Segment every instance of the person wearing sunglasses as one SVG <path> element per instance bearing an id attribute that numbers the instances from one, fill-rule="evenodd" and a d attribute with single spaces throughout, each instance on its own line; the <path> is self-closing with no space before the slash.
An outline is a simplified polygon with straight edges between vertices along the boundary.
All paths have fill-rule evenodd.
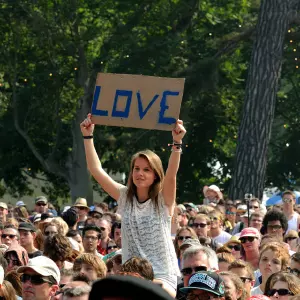
<path id="1" fill-rule="evenodd" d="M 282 198 L 283 206 L 282 204 L 283 210 L 282 209 L 283 214 L 287 217 L 288 223 L 287 234 L 289 230 L 293 230 L 298 231 L 300 223 L 300 216 L 295 210 L 294 212 L 294 207 L 296 203 L 296 195 L 291 191 L 287 190 L 282 193 Z"/>
<path id="2" fill-rule="evenodd" d="M 27 252 L 24 248 L 19 245 L 11 245 L 6 251 L 4 254 L 4 258 L 5 258 L 8 264 L 6 271 L 8 272 L 12 270 L 14 270 L 20 266 L 23 266 L 27 264 L 29 259 L 28 256 Z"/>
<path id="3" fill-rule="evenodd" d="M 114 240 L 112 240 L 108 242 L 107 247 L 107 254 L 109 254 L 118 250 L 119 249 Z"/>
<path id="4" fill-rule="evenodd" d="M 45 213 L 48 211 L 48 201 L 46 197 L 44 196 L 39 196 L 35 198 L 35 206 L 34 211 L 40 214 Z"/>
<path id="5" fill-rule="evenodd" d="M 279 272 L 272 275 L 271 275 L 266 285 L 266 289 L 264 295 L 268 296 L 272 300 L 289 300 L 295 295 L 299 295 L 300 293 L 300 279 L 294 275 L 288 272 Z"/>
<path id="6" fill-rule="evenodd" d="M 227 225 L 226 231 L 231 234 L 233 230 L 236 225 L 236 214 L 237 210 L 233 205 L 231 206 L 226 207 L 225 216 L 225 221 Z"/>
<path id="7" fill-rule="evenodd" d="M 217 273 L 205 271 L 201 271 L 192 275 L 189 279 L 188 283 L 186 287 L 180 288 L 180 292 L 186 294 L 186 299 L 191 300 L 212 300 L 214 299 L 225 300 L 225 286 L 223 281 L 221 277 Z"/>
<path id="8" fill-rule="evenodd" d="M 286 271 L 289 264 L 290 257 L 287 249 L 282 244 L 275 242 L 268 244 L 263 247 L 260 253 L 259 262 L 259 268 L 261 275 L 261 285 L 254 287 L 251 291 L 251 295 L 264 294 L 266 287 L 266 283 L 269 277 L 273 274 L 282 271 Z"/>
<path id="9" fill-rule="evenodd" d="M 297 252 L 297 247 L 299 240 L 298 242 L 299 237 L 298 232 L 294 230 L 288 230 L 283 239 L 283 241 L 289 245 L 290 250 Z"/>
<path id="10" fill-rule="evenodd" d="M 231 250 L 231 254 L 236 258 L 234 259 L 239 259 L 241 256 L 241 243 L 239 239 L 235 236 L 232 236 L 228 242 L 223 245 Z"/>
<path id="11" fill-rule="evenodd" d="M 288 226 L 288 221 L 284 213 L 276 210 L 271 210 L 267 212 L 267 213 L 264 217 L 263 222 L 262 233 L 264 234 L 268 234 L 279 237 L 281 239 L 282 239 L 287 230 Z"/>
<path id="12" fill-rule="evenodd" d="M 16 246 L 19 244 L 20 236 L 18 230 L 12 225 L 7 225 L 2 231 L 1 238 L 1 242 L 9 247 L 12 246 Z"/>
<path id="13" fill-rule="evenodd" d="M 60 272 L 56 264 L 50 259 L 44 256 L 39 256 L 32 259 L 30 259 L 27 265 L 18 268 L 17 272 L 21 274 L 22 290 L 22 296 L 23 300 L 50 300 L 55 294 L 59 288 L 60 276 Z"/>
<path id="14" fill-rule="evenodd" d="M 242 230 L 239 239 L 240 241 L 242 246 L 241 251 L 241 258 L 248 262 L 252 265 L 253 269 L 258 270 L 259 256 L 260 234 L 257 229 L 250 227 L 249 227 Z"/>
<path id="15" fill-rule="evenodd" d="M 288 270 L 295 275 L 300 278 L 300 252 L 295 252 L 297 253 L 294 253 L 291 257 L 290 268 L 289 266 Z"/>
<path id="16" fill-rule="evenodd" d="M 77 227 L 76 229 L 81 231 L 83 228 L 87 219 L 90 209 L 87 204 L 87 200 L 84 198 L 77 198 L 73 206 L 71 207 L 73 208 L 77 211 L 78 215 Z"/>
<path id="17" fill-rule="evenodd" d="M 202 214 L 202 213 L 196 215 L 194 220 L 191 226 L 195 231 L 198 237 L 208 237 L 208 235 L 210 228 L 211 221 L 208 215 Z"/>
<path id="18" fill-rule="evenodd" d="M 251 265 L 243 260 L 239 259 L 231 263 L 228 267 L 228 271 L 229 271 L 235 274 L 240 278 L 243 283 L 245 292 L 245 298 L 247 299 L 249 298 L 251 294 L 251 290 L 254 286 L 255 281 L 255 277 L 253 269 Z"/>
<path id="19" fill-rule="evenodd" d="M 188 239 L 193 239 L 198 240 L 198 238 L 196 232 L 190 227 L 184 226 L 177 230 L 177 231 L 174 242 L 175 250 L 177 257 L 178 261 L 178 265 L 180 268 L 181 258 L 180 248 L 184 241 L 185 241 Z"/>
<path id="20" fill-rule="evenodd" d="M 97 223 L 99 225 L 96 225 L 100 228 L 101 232 L 101 237 L 99 243 L 97 247 L 97 251 L 102 255 L 106 255 L 107 253 L 107 251 L 108 243 L 113 240 L 110 238 L 111 228 L 111 223 L 104 219 L 100 219 Z"/>

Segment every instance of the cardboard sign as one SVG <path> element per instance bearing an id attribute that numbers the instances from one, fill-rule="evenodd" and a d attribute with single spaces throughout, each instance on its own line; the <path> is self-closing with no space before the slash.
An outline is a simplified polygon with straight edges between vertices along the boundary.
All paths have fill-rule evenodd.
<path id="1" fill-rule="evenodd" d="M 92 120 L 95 124 L 99 124 L 113 126 L 120 126 L 140 128 L 166 130 L 172 130 L 176 121 L 179 116 L 184 86 L 184 78 L 177 79 L 138 75 L 99 73 L 97 78 L 92 107 Z"/>

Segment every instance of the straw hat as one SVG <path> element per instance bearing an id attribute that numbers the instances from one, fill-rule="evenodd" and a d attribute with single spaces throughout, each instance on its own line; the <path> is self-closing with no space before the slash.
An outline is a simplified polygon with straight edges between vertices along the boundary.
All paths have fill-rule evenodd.
<path id="1" fill-rule="evenodd" d="M 87 205 L 87 200 L 83 198 L 77 198 L 73 206 L 74 207 L 84 207 L 88 209 L 89 211 L 89 207 Z"/>

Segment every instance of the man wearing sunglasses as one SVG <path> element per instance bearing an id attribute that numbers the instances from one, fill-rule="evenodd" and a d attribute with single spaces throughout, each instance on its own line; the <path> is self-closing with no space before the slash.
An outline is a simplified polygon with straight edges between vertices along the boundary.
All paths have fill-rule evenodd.
<path id="1" fill-rule="evenodd" d="M 38 214 L 47 213 L 48 211 L 48 201 L 46 197 L 44 196 L 38 196 L 35 200 L 35 212 L 40 213 Z"/>
<path id="2" fill-rule="evenodd" d="M 284 191 L 282 195 L 283 208 L 283 212 L 286 217 L 288 221 L 288 225 L 287 232 L 290 230 L 293 230 L 298 231 L 300 222 L 300 217 L 298 213 L 294 211 L 294 207 L 296 203 L 296 195 L 291 191 Z"/>
<path id="3" fill-rule="evenodd" d="M 4 244 L 10 247 L 11 246 L 16 246 L 19 244 L 20 236 L 18 230 L 12 225 L 7 225 L 2 231 L 1 238 L 2 244 Z"/>
<path id="4" fill-rule="evenodd" d="M 263 220 L 263 226 L 262 230 L 263 234 L 267 233 L 273 236 L 276 236 L 282 239 L 288 227 L 288 221 L 286 217 L 283 213 L 283 212 L 275 210 L 272 210 L 268 211 Z"/>
<path id="5" fill-rule="evenodd" d="M 21 275 L 22 289 L 22 296 L 23 300 L 50 300 L 54 296 L 57 291 L 59 287 L 58 285 L 60 280 L 60 272 L 56 264 L 52 260 L 47 257 L 43 256 L 39 256 L 29 260 L 28 265 L 17 268 L 17 272 L 23 274 Z"/>
<path id="6" fill-rule="evenodd" d="M 202 271 L 214 271 L 218 270 L 218 259 L 216 253 L 211 249 L 207 247 L 203 246 L 191 246 L 183 252 L 182 263 L 182 267 L 181 271 L 183 279 L 183 283 L 180 283 L 177 288 L 178 292 L 176 298 L 184 300 L 186 296 L 179 291 L 182 286 L 187 287 L 190 277 L 195 273 Z"/>

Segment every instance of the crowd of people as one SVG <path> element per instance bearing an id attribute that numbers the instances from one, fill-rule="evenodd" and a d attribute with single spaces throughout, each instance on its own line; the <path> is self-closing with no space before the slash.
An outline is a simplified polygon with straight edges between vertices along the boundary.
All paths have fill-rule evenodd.
<path id="1" fill-rule="evenodd" d="M 282 201 L 276 205 L 266 208 L 259 199 L 253 197 L 239 200 L 224 199 L 222 191 L 215 185 L 205 186 L 203 190 L 203 204 L 198 205 L 190 201 L 176 204 L 176 176 L 179 166 L 185 129 L 182 121 L 178 120 L 172 134 L 171 153 L 167 169 L 164 174 L 161 160 L 154 152 L 147 150 L 136 153 L 131 160 L 130 172 L 126 186 L 114 181 L 103 169 L 93 143 L 94 126 L 89 115 L 81 124 L 88 169 L 101 186 L 118 204 L 112 208 L 105 203 L 97 203 L 89 207 L 85 198 L 78 198 L 72 206 L 57 212 L 45 196 L 36 197 L 34 211 L 29 211 L 23 201 L 18 201 L 15 206 L 0 202 L 0 299 L 11 300 L 19 299 L 36 300 L 139 299 L 198 299 L 245 300 L 249 299 L 300 300 L 300 251 L 298 234 L 300 221 L 295 193 L 286 190 L 282 195 Z"/>

